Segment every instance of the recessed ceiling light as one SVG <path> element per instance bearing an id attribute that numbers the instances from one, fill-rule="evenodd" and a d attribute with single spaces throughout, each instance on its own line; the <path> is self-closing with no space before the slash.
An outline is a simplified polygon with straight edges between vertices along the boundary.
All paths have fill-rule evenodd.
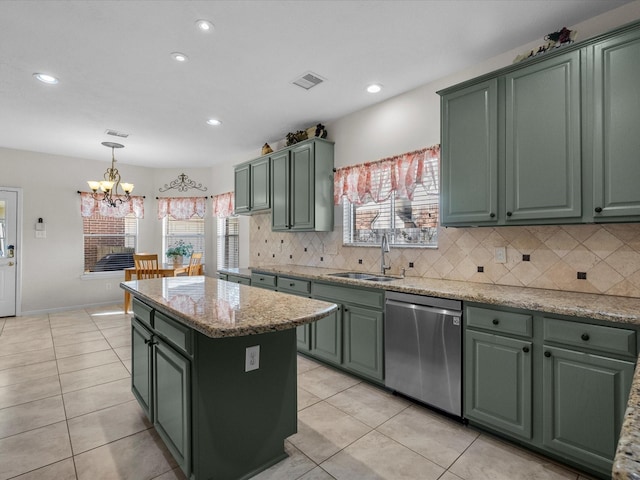
<path id="1" fill-rule="evenodd" d="M 381 91 L 382 89 L 382 85 L 378 84 L 372 84 L 367 87 L 367 92 L 370 93 L 377 93 Z"/>
<path id="2" fill-rule="evenodd" d="M 218 126 L 222 124 L 222 123 L 220 120 L 211 118 L 207 120 L 207 124 L 214 126 Z"/>
<path id="3" fill-rule="evenodd" d="M 58 78 L 55 77 L 47 74 L 41 73 L 34 73 L 33 76 L 38 80 L 44 83 L 49 84 L 58 84 L 59 82 Z"/>
<path id="4" fill-rule="evenodd" d="M 174 59 L 175 60 L 179 62 L 184 62 L 188 61 L 188 56 L 185 54 L 178 52 L 172 52 L 171 55 Z"/>
<path id="5" fill-rule="evenodd" d="M 208 20 L 200 19 L 195 22 L 197 26 L 201 31 L 205 32 L 209 32 L 213 30 L 214 28 L 213 24 L 209 21 Z"/>

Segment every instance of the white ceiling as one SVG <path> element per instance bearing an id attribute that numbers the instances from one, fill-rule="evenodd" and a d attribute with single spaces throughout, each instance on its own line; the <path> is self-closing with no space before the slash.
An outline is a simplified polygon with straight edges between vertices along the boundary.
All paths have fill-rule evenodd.
<path id="1" fill-rule="evenodd" d="M 462 0 L 384 1 L 380 0 L 216 1 L 113 1 L 0 0 L 0 146 L 83 158 L 108 161 L 111 153 L 99 143 L 113 140 L 126 146 L 115 155 L 121 163 L 157 167 L 197 167 L 247 160 L 258 155 L 263 142 L 280 140 L 289 132 L 332 120 L 445 76 L 560 29 L 625 4 L 630 0 Z M 326 82 L 306 92 L 290 82 L 309 70 L 325 78 Z M 32 78 L 34 71 L 58 76 L 61 83 L 50 87 Z M 197 19 L 209 19 L 215 26 L 214 32 L 203 34 L 194 26 Z M 375 96 L 365 92 L 366 84 L 379 81 L 385 89 Z M 106 128 L 131 134 L 126 140 L 104 134 Z M 189 61 L 179 64 L 169 54 L 178 51 L 189 55 Z M 224 124 L 213 128 L 204 122 L 214 116 Z"/>

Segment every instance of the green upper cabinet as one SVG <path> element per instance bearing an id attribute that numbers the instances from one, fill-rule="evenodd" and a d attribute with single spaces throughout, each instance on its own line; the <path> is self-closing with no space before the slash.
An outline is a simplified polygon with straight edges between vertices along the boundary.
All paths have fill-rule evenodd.
<path id="1" fill-rule="evenodd" d="M 498 110 L 497 79 L 492 79 L 442 96 L 442 147 L 441 151 L 442 165 L 441 171 L 442 177 L 442 224 L 469 223 L 478 224 L 497 221 L 498 140 L 497 121 Z"/>
<path id="2" fill-rule="evenodd" d="M 234 212 L 237 214 L 248 214 L 270 209 L 270 178 L 269 157 L 262 157 L 251 162 L 236 166 L 234 170 L 234 184 L 235 206 Z"/>
<path id="3" fill-rule="evenodd" d="M 272 231 L 333 231 L 333 168 L 334 162 L 333 143 L 320 139 L 310 139 L 271 155 L 271 185 Z"/>
<path id="4" fill-rule="evenodd" d="M 611 219 L 619 221 L 625 219 L 619 217 L 640 215 L 640 111 L 640 31 L 636 30 L 593 45 L 593 163 L 594 167 L 593 180 L 593 214 L 596 221 Z"/>
<path id="5" fill-rule="evenodd" d="M 506 221 L 577 218 L 581 217 L 581 165 L 580 92 L 580 52 L 576 51 L 505 74 L 505 167 Z"/>

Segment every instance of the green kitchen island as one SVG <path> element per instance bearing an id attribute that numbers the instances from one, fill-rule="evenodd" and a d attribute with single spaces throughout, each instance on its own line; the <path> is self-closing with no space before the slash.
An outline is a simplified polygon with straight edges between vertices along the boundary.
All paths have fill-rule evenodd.
<path id="1" fill-rule="evenodd" d="M 123 282 L 120 286 L 133 295 L 132 342 L 132 392 L 186 476 L 195 480 L 233 480 L 249 478 L 285 458 L 284 439 L 297 432 L 297 364 L 295 327 L 326 317 L 338 308 L 335 304 L 247 286 L 203 276 L 179 277 Z"/>

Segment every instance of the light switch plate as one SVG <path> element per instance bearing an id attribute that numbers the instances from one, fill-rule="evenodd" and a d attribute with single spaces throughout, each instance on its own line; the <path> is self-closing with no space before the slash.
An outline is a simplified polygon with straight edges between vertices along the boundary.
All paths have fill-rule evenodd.
<path id="1" fill-rule="evenodd" d="M 245 372 L 259 369 L 260 345 L 249 347 L 246 348 L 245 367 Z"/>
<path id="2" fill-rule="evenodd" d="M 495 250 L 495 262 L 504 264 L 507 260 L 506 255 L 506 247 L 496 247 Z"/>

